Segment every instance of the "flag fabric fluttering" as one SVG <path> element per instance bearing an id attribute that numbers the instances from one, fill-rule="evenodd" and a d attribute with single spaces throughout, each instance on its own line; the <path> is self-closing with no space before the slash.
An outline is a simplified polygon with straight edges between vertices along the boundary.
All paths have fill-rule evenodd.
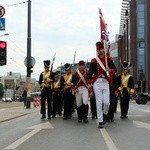
<path id="1" fill-rule="evenodd" d="M 106 24 L 104 19 L 103 16 L 101 9 L 99 7 L 99 11 L 100 23 L 100 36 L 101 40 L 105 41 L 103 40 L 105 40 L 108 46 L 110 44 L 109 37 L 107 29 L 107 24 Z"/>

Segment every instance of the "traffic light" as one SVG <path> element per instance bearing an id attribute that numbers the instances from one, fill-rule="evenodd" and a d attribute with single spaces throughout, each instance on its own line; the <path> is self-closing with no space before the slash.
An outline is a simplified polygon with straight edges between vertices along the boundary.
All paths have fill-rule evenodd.
<path id="1" fill-rule="evenodd" d="M 34 70 L 30 70 L 34 67 L 32 66 L 28 67 L 27 68 L 27 75 L 29 78 L 31 74 L 33 71 Z"/>
<path id="2" fill-rule="evenodd" d="M 7 61 L 7 42 L 5 41 L 0 41 L 0 66 L 6 65 Z"/>

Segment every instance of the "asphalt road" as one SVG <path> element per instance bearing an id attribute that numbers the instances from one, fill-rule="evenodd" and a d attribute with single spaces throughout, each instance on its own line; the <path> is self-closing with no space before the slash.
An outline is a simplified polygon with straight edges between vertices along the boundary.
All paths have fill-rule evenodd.
<path id="1" fill-rule="evenodd" d="M 117 113 L 115 115 L 115 122 L 111 123 L 107 123 L 103 129 L 98 129 L 97 127 L 96 120 L 92 119 L 90 112 L 88 117 L 90 122 L 86 124 L 84 123 L 77 123 L 76 112 L 74 114 L 72 119 L 67 120 L 63 120 L 62 117 L 57 116 L 57 118 L 49 120 L 45 119 L 44 121 L 40 119 L 41 115 L 39 114 L 38 109 L 35 113 L 31 113 L 27 115 L 13 120 L 0 123 L 0 129 L 1 133 L 0 134 L 2 138 L 0 138 L 0 150 L 6 149 L 25 150 L 29 149 L 30 150 L 148 150 L 150 146 L 150 141 L 149 143 L 150 135 L 150 103 L 143 105 L 139 105 L 134 102 L 131 102 L 129 112 L 128 119 L 120 119 L 120 110 L 118 105 Z M 31 110 L 26 109 L 21 106 L 24 111 L 30 111 L 36 108 L 29 109 Z"/>

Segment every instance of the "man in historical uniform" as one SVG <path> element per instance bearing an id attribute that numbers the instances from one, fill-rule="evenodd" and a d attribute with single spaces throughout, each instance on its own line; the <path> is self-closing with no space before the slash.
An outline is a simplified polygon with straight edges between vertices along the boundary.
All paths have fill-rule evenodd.
<path id="1" fill-rule="evenodd" d="M 63 87 L 63 104 L 64 110 L 63 119 L 71 119 L 72 115 L 73 100 L 72 89 L 71 90 L 72 85 L 71 80 L 72 80 L 71 65 L 72 64 L 67 63 L 64 65 L 65 73 L 61 78 L 60 85 L 62 89 Z"/>
<path id="2" fill-rule="evenodd" d="M 118 90 L 118 86 L 117 75 L 116 77 L 115 73 L 110 73 L 109 79 L 110 91 L 110 105 L 109 110 L 107 116 L 107 122 L 114 122 L 114 115 L 116 107 L 115 104 L 116 106 L 116 95 L 119 91 Z"/>
<path id="3" fill-rule="evenodd" d="M 120 102 L 121 110 L 121 114 L 120 118 L 128 118 L 128 111 L 129 107 L 130 95 L 134 93 L 134 82 L 133 78 L 129 73 L 129 63 L 126 61 L 125 60 L 122 64 L 122 74 L 120 75 L 118 75 L 118 80 L 119 88 L 118 88 L 120 92 Z"/>
<path id="4" fill-rule="evenodd" d="M 60 117 L 62 114 L 62 95 L 60 85 L 60 80 L 61 76 L 59 71 L 56 71 L 54 74 L 55 78 L 53 92 L 53 104 L 52 102 L 53 106 L 52 110 L 53 108 L 53 113 L 52 118 L 55 118 L 56 117 L 56 113 L 58 113 Z"/>
<path id="5" fill-rule="evenodd" d="M 82 119 L 84 123 L 87 123 L 88 121 L 88 117 L 87 119 L 88 113 L 88 108 L 89 110 L 88 102 L 89 94 L 87 82 L 88 78 L 88 72 L 85 67 L 85 63 L 82 59 L 80 62 L 79 60 L 79 65 L 78 69 L 73 75 L 72 81 L 73 85 L 73 87 L 72 88 L 75 94 L 76 99 L 77 111 L 78 118 L 78 122 L 82 122 Z"/>
<path id="6" fill-rule="evenodd" d="M 91 62 L 89 70 L 89 78 L 92 84 L 93 84 L 93 88 L 96 100 L 97 118 L 98 124 L 98 128 L 103 128 L 103 124 L 105 124 L 106 123 L 107 115 L 109 109 L 110 101 L 110 94 L 108 78 L 109 78 L 109 72 L 115 72 L 115 66 L 112 60 L 107 57 L 104 49 L 104 45 L 103 42 L 97 42 L 96 45 L 97 57 L 91 60 Z M 89 86 L 90 88 L 90 83 Z"/>
<path id="7" fill-rule="evenodd" d="M 51 105 L 52 95 L 52 90 L 54 79 L 54 75 L 50 69 L 50 60 L 44 60 L 46 61 L 42 61 L 44 62 L 44 66 L 45 70 L 42 72 L 41 73 L 39 78 L 39 82 L 41 89 L 41 112 L 42 116 L 41 119 L 45 119 L 46 117 L 46 101 L 47 103 L 47 110 L 48 108 L 47 113 L 48 119 L 51 119 L 52 111 Z"/>

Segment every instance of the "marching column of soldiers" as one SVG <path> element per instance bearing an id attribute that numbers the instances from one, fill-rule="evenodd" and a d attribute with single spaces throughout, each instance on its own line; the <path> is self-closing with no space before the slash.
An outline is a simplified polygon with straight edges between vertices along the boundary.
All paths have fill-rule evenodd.
<path id="1" fill-rule="evenodd" d="M 134 92 L 134 82 L 133 78 L 129 73 L 129 68 L 130 64 L 125 60 L 122 64 L 122 73 L 119 75 L 117 75 L 117 69 L 113 62 L 112 58 L 105 52 L 103 40 L 96 43 L 96 53 L 97 53 L 96 57 L 91 60 L 89 70 L 86 69 L 86 63 L 81 59 L 78 64 L 78 68 L 72 73 L 72 65 L 68 63 L 64 64 L 65 73 L 63 74 L 59 71 L 54 72 L 49 68 L 54 64 L 50 64 L 50 60 L 44 60 L 44 71 L 40 73 L 39 82 L 41 89 L 41 119 L 45 119 L 47 114 L 47 119 L 56 118 L 57 115 L 62 116 L 64 120 L 71 119 L 73 115 L 75 108 L 77 112 L 77 120 L 80 124 L 81 122 L 88 123 L 88 117 L 89 109 L 93 120 L 94 119 L 98 120 L 97 121 L 98 128 L 103 128 L 106 122 L 114 122 L 114 114 L 117 110 L 117 100 L 119 96 L 120 101 L 120 105 L 121 113 L 120 118 L 123 119 L 128 118 L 128 114 L 130 97 Z"/>

